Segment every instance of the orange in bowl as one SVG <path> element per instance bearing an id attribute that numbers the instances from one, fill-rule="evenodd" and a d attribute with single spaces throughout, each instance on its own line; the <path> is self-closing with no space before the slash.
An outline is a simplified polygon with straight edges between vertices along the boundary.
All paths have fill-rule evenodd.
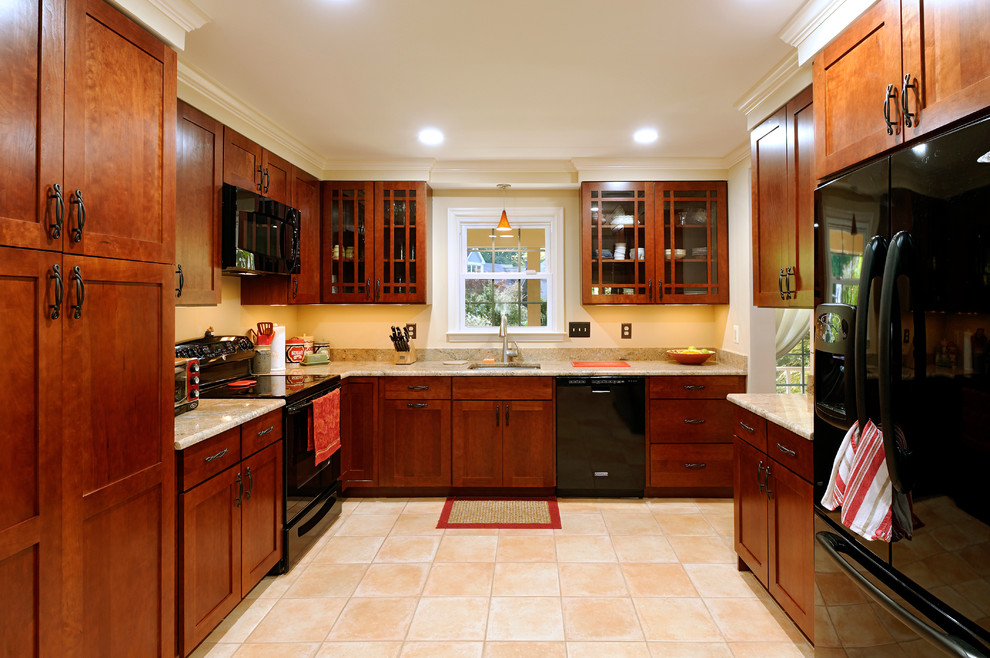
<path id="1" fill-rule="evenodd" d="M 695 351 L 673 350 L 668 350 L 666 353 L 679 363 L 689 365 L 699 365 L 703 363 L 709 358 L 714 355 L 714 351 Z"/>

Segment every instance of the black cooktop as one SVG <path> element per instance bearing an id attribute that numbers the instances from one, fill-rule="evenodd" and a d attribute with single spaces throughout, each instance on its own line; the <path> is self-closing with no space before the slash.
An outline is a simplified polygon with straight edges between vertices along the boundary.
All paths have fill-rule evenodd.
<path id="1" fill-rule="evenodd" d="M 317 393 L 333 388 L 340 380 L 339 375 L 295 374 L 285 374 L 250 375 L 214 383 L 200 393 L 201 399 L 229 399 L 233 398 L 256 399 L 283 398 L 290 399 L 310 393 Z"/>

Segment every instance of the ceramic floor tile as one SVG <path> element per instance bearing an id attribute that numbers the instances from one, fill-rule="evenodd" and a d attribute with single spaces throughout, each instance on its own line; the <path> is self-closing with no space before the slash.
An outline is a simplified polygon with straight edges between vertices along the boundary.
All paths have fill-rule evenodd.
<path id="1" fill-rule="evenodd" d="M 388 562 L 399 562 L 422 563 L 429 562 L 433 560 L 441 540 L 441 537 L 404 537 L 388 536 L 384 542 L 375 559 L 375 563 Z"/>
<path id="2" fill-rule="evenodd" d="M 704 514 L 726 514 L 731 515 L 733 512 L 733 502 L 731 498 L 697 498 L 692 500 Z"/>
<path id="3" fill-rule="evenodd" d="M 188 658 L 231 658 L 241 645 L 239 644 L 221 644 L 205 641 L 199 645 L 189 654 Z"/>
<path id="4" fill-rule="evenodd" d="M 385 539 L 385 536 L 359 537 L 334 536 L 314 558 L 313 563 L 368 563 L 372 562 Z"/>
<path id="5" fill-rule="evenodd" d="M 740 598 L 757 597 L 757 590 L 762 590 L 762 586 L 751 572 L 739 572 L 736 565 L 726 564 L 689 564 L 684 567 L 688 575 L 702 597 Z"/>
<path id="6" fill-rule="evenodd" d="M 728 642 L 789 642 L 788 629 L 783 620 L 775 614 L 761 601 L 754 598 L 739 599 L 725 598 L 727 599 L 710 598 L 705 600 L 712 616 Z"/>
<path id="7" fill-rule="evenodd" d="M 681 564 L 622 563 L 621 567 L 630 595 L 634 597 L 696 597 L 699 595 Z"/>
<path id="8" fill-rule="evenodd" d="M 666 642 L 723 642 L 724 638 L 701 598 L 633 598 L 634 605 L 647 641 Z"/>
<path id="9" fill-rule="evenodd" d="M 356 512 L 341 522 L 340 528 L 336 532 L 335 537 L 356 536 L 385 536 L 389 534 L 399 515 L 361 514 Z"/>
<path id="10" fill-rule="evenodd" d="M 490 601 L 488 597 L 469 598 L 465 597 L 424 597 L 420 600 L 406 638 L 407 641 L 484 641 Z"/>
<path id="11" fill-rule="evenodd" d="M 355 597 L 396 597 L 419 596 L 426 581 L 430 568 L 430 564 L 426 563 L 395 564 L 391 563 L 376 563 L 369 566 L 365 574 L 353 593 Z"/>
<path id="12" fill-rule="evenodd" d="M 652 512 L 660 512 L 670 514 L 676 514 L 680 513 L 687 514 L 696 514 L 700 512 L 700 508 L 695 501 L 691 499 L 671 498 L 653 498 L 645 500 L 648 509 Z"/>
<path id="13" fill-rule="evenodd" d="M 554 536 L 510 536 L 499 536 L 496 557 L 496 562 L 552 562 L 557 560 Z"/>
<path id="14" fill-rule="evenodd" d="M 276 603 L 279 600 L 274 598 L 268 599 L 257 598 L 259 599 L 245 599 L 230 613 L 220 623 L 210 634 L 204 642 L 237 643 L 244 642 Z"/>
<path id="15" fill-rule="evenodd" d="M 496 563 L 495 568 L 492 592 L 492 596 L 559 596 L 560 592 L 557 567 L 556 563 Z"/>
<path id="16" fill-rule="evenodd" d="M 614 562 L 618 560 L 612 547 L 612 542 L 608 536 L 556 536 L 555 541 L 558 562 Z"/>
<path id="17" fill-rule="evenodd" d="M 483 653 L 483 642 L 406 642 L 403 646 L 400 656 L 404 658 L 481 658 Z"/>
<path id="18" fill-rule="evenodd" d="M 637 618 L 631 598 L 600 598 L 586 597 L 576 598 L 564 597 L 562 603 L 566 641 L 643 641 L 644 637 Z"/>
<path id="19" fill-rule="evenodd" d="M 380 499 L 364 499 L 356 507 L 353 511 L 354 514 L 365 514 L 392 515 L 397 516 L 403 511 L 409 499 L 401 498 L 382 498 Z"/>
<path id="20" fill-rule="evenodd" d="M 490 596 L 492 586 L 494 567 L 494 563 L 446 563 L 434 562 L 423 591 L 423 596 Z"/>
<path id="21" fill-rule="evenodd" d="M 497 641 L 564 641 L 564 630 L 560 597 L 493 597 L 491 600 L 486 639 Z"/>
<path id="22" fill-rule="evenodd" d="M 778 643 L 749 642 L 745 643 L 733 642 L 729 644 L 735 658 L 810 658 L 815 655 L 814 649 L 809 645 L 802 645 L 790 642 Z M 874 653 L 879 657 L 880 653 Z"/>
<path id="23" fill-rule="evenodd" d="M 285 598 L 340 597 L 350 597 L 368 569 L 366 564 L 318 564 L 314 563 L 306 567 L 300 576 L 288 589 L 285 594 Z"/>
<path id="24" fill-rule="evenodd" d="M 652 514 L 645 512 L 608 511 L 602 513 L 609 534 L 613 536 L 626 535 L 663 535 L 661 528 Z"/>
<path id="25" fill-rule="evenodd" d="M 444 536 L 441 541 L 435 558 L 436 562 L 494 562 L 499 541 L 499 536 Z"/>
<path id="26" fill-rule="evenodd" d="M 620 511 L 643 512 L 643 499 L 631 498 L 598 498 L 599 506 L 602 512 L 613 511 Z"/>
<path id="27" fill-rule="evenodd" d="M 360 640 L 367 641 L 403 640 L 413 617 L 419 599 L 413 598 L 351 598 L 340 615 L 326 639 L 328 641 Z"/>
<path id="28" fill-rule="evenodd" d="M 670 514 L 662 512 L 654 512 L 654 516 L 662 529 L 664 534 L 669 536 L 676 535 L 702 536 L 715 535 L 715 530 L 702 514 Z"/>
<path id="29" fill-rule="evenodd" d="M 561 514 L 584 513 L 595 513 L 600 512 L 600 507 L 596 499 L 564 498 L 566 499 L 558 499 L 558 508 Z"/>
<path id="30" fill-rule="evenodd" d="M 733 653 L 728 644 L 724 643 L 694 642 L 652 642 L 648 644 L 652 656 L 659 658 L 733 658 Z"/>
<path id="31" fill-rule="evenodd" d="M 403 509 L 403 514 L 430 514 L 435 515 L 438 520 L 446 502 L 446 498 L 420 498 L 418 499 L 410 499 Z"/>
<path id="32" fill-rule="evenodd" d="M 488 528 L 462 528 L 458 529 L 452 528 L 448 528 L 444 530 L 444 536 L 461 536 L 465 535 L 470 536 L 497 536 L 502 532 L 506 532 L 503 530 Z"/>
<path id="33" fill-rule="evenodd" d="M 612 658 L 650 658 L 650 652 L 646 642 L 577 642 L 567 641 L 567 652 L 568 658 L 601 658 L 605 656 Z"/>
<path id="34" fill-rule="evenodd" d="M 561 595 L 567 597 L 589 596 L 596 597 L 624 597 L 629 596 L 626 584 L 618 565 L 614 563 L 561 563 L 558 567 Z"/>
<path id="35" fill-rule="evenodd" d="M 608 531 L 607 527 L 601 514 L 580 513 L 568 514 L 561 513 L 561 528 L 553 531 L 555 535 L 607 535 Z"/>
<path id="36" fill-rule="evenodd" d="M 389 534 L 393 536 L 429 536 L 433 535 L 438 536 L 444 534 L 444 529 L 437 527 L 439 514 L 418 514 L 402 513 L 397 519 Z"/>
<path id="37" fill-rule="evenodd" d="M 500 537 L 509 536 L 552 536 L 555 534 L 556 530 L 544 528 L 502 528 L 497 531 L 497 533 Z"/>
<path id="38" fill-rule="evenodd" d="M 734 531 L 734 519 L 732 515 L 707 515 L 706 513 L 705 518 L 719 536 L 732 538 Z"/>
<path id="39" fill-rule="evenodd" d="M 402 648 L 402 642 L 324 642 L 316 655 L 316 658 L 398 658 Z"/>
<path id="40" fill-rule="evenodd" d="M 246 639 L 248 643 L 294 642 L 322 642 L 347 602 L 347 598 L 320 598 L 316 599 L 280 599 Z"/>
<path id="41" fill-rule="evenodd" d="M 296 643 L 269 643 L 245 644 L 234 654 L 234 658 L 313 658 L 320 647 L 320 643 Z"/>
<path id="42" fill-rule="evenodd" d="M 567 650 L 565 642 L 497 642 L 489 641 L 485 643 L 484 658 L 567 658 Z"/>
<path id="43" fill-rule="evenodd" d="M 716 535 L 712 536 L 671 536 L 667 538 L 677 557 L 682 564 L 705 563 L 737 564 L 737 556 L 725 539 Z"/>
<path id="44" fill-rule="evenodd" d="M 618 536 L 612 538 L 612 543 L 619 562 L 645 563 L 649 562 L 662 563 L 677 563 L 678 559 L 668 539 L 661 536 Z"/>

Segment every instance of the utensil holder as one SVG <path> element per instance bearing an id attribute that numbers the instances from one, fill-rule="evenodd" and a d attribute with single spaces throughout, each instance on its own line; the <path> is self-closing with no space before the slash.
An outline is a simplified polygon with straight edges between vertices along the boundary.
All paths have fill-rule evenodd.
<path id="1" fill-rule="evenodd" d="M 406 365 L 415 363 L 417 360 L 417 355 L 415 346 L 410 342 L 408 351 L 401 352 L 396 351 L 395 365 Z"/>

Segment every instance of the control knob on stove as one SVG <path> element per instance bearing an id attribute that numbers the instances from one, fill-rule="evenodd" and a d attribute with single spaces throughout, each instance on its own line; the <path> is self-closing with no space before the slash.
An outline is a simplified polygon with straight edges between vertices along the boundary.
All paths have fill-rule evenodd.
<path id="1" fill-rule="evenodd" d="M 189 398 L 192 399 L 198 399 L 200 395 L 199 391 L 195 389 L 189 391 Z"/>
<path id="2" fill-rule="evenodd" d="M 190 366 L 190 372 L 196 373 L 200 371 L 200 367 L 198 363 L 192 363 Z"/>
<path id="3" fill-rule="evenodd" d="M 194 375 L 189 380 L 192 385 L 197 385 L 200 383 L 200 379 L 198 376 Z"/>

